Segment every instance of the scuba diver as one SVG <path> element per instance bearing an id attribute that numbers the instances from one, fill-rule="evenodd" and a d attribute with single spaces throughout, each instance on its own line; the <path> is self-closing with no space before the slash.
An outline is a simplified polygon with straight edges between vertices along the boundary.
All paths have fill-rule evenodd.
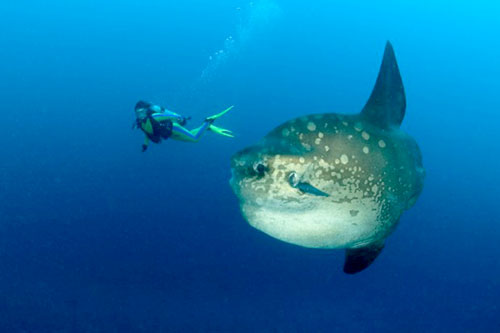
<path id="1" fill-rule="evenodd" d="M 136 128 L 141 129 L 145 135 L 145 139 L 141 149 L 144 153 L 147 149 L 150 141 L 155 143 L 159 143 L 163 140 L 170 138 L 181 141 L 190 142 L 197 142 L 205 132 L 208 130 L 220 135 L 230 137 L 235 137 L 231 131 L 213 125 L 214 121 L 232 109 L 232 106 L 217 114 L 206 118 L 200 127 L 190 130 L 186 129 L 184 126 L 190 118 L 184 117 L 163 107 L 143 101 L 139 101 L 135 107 L 136 120 L 133 125 L 133 129 Z"/>

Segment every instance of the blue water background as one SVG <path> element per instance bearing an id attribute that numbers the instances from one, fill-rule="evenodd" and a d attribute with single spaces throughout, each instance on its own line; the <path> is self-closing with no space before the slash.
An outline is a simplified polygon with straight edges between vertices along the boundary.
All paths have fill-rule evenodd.
<path id="1" fill-rule="evenodd" d="M 54 0 L 49 2 L 20 0 L 0 2 L 0 133 L 0 332 L 251 331 L 397 332 L 500 331 L 500 227 L 498 216 L 499 179 L 500 63 L 500 4 L 496 1 L 257 1 L 70 1 Z M 373 266 L 354 277 L 342 274 L 343 252 L 305 249 L 277 241 L 248 226 L 239 213 L 238 204 L 228 184 L 230 176 L 229 159 L 234 152 L 254 142 L 283 121 L 304 114 L 322 112 L 356 113 L 362 108 L 374 84 L 387 39 L 393 42 L 407 94 L 407 112 L 402 127 L 416 139 L 423 153 L 427 176 L 424 190 L 417 204 L 402 216 L 400 225 Z M 138 99 L 147 99 L 193 118 L 191 126 L 232 104 L 236 108 L 217 122 L 238 135 L 232 140 L 209 133 L 197 145 L 169 141 L 141 153 L 142 134 L 130 129 L 134 118 L 133 107 Z"/>

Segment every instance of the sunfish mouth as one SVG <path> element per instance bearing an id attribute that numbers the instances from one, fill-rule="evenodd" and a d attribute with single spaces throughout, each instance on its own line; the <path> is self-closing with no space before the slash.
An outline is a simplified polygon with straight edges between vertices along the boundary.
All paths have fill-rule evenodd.
<path id="1" fill-rule="evenodd" d="M 233 191 L 233 192 L 237 193 L 237 187 L 238 189 L 237 182 L 234 168 L 231 168 L 231 178 L 229 180 L 229 184 Z"/>

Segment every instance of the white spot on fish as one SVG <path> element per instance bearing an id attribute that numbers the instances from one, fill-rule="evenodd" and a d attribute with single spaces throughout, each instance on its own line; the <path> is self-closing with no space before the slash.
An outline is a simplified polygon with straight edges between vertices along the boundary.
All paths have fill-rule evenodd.
<path id="1" fill-rule="evenodd" d="M 319 132 L 318 135 L 319 138 L 323 138 L 324 136 L 325 135 L 321 132 Z"/>
<path id="2" fill-rule="evenodd" d="M 328 152 L 330 148 L 327 146 L 325 146 L 325 151 Z"/>
<path id="3" fill-rule="evenodd" d="M 343 154 L 340 159 L 341 163 L 345 165 L 346 164 L 348 163 L 349 159 L 347 155 Z"/>
<path id="4" fill-rule="evenodd" d="M 362 134 L 363 139 L 368 140 L 369 140 L 370 136 L 367 132 L 363 131 Z"/>
<path id="5" fill-rule="evenodd" d="M 379 140 L 378 144 L 380 148 L 385 148 L 386 146 L 386 144 L 384 140 Z"/>
<path id="6" fill-rule="evenodd" d="M 363 130 L 363 126 L 362 124 L 358 122 L 358 124 L 357 122 L 354 126 L 354 129 L 359 132 Z"/>
<path id="7" fill-rule="evenodd" d="M 363 146 L 363 152 L 366 154 L 370 153 L 369 152 L 369 148 L 365 146 L 364 148 Z"/>
<path id="8" fill-rule="evenodd" d="M 290 132 L 290 130 L 286 128 L 285 127 L 282 131 L 282 135 L 286 137 L 289 136 Z"/>
<path id="9" fill-rule="evenodd" d="M 318 139 L 315 139 L 315 144 L 319 145 L 321 143 L 321 139 L 320 138 L 316 138 Z"/>
<path id="10" fill-rule="evenodd" d="M 315 131 L 316 129 L 316 124 L 312 122 L 309 122 L 307 125 L 307 129 L 310 131 Z"/>
<path id="11" fill-rule="evenodd" d="M 322 158 L 319 162 L 320 167 L 325 168 L 323 169 L 327 169 L 329 168 L 329 164 L 323 159 Z"/>
<path id="12" fill-rule="evenodd" d="M 299 160 L 300 163 L 305 163 L 305 159 L 302 157 L 300 157 Z"/>

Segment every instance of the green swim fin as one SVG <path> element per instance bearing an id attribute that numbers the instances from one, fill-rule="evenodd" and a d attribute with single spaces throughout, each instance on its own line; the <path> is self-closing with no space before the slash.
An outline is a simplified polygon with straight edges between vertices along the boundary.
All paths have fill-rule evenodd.
<path id="1" fill-rule="evenodd" d="M 210 125 L 208 129 L 208 130 L 212 131 L 217 134 L 228 137 L 234 137 L 234 135 L 232 131 L 222 128 L 212 125 Z"/>
<path id="2" fill-rule="evenodd" d="M 230 107 L 219 113 L 215 115 L 207 117 L 206 120 L 206 121 L 210 121 L 212 122 L 219 118 L 231 110 L 234 106 L 230 106 Z"/>

